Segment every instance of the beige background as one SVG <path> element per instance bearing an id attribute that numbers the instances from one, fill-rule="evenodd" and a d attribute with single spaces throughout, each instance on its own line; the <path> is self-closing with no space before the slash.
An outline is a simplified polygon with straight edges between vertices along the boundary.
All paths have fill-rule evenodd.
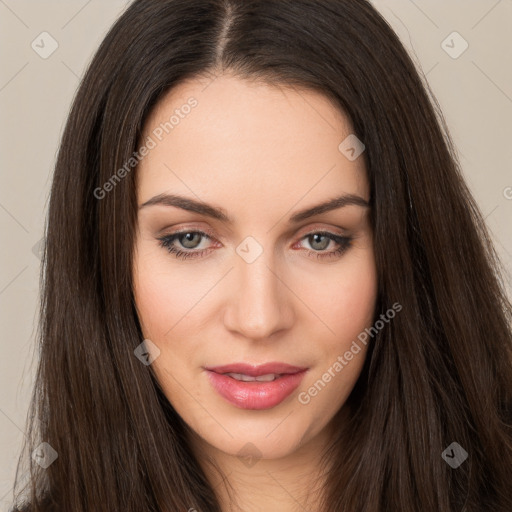
<path id="1" fill-rule="evenodd" d="M 84 69 L 111 24 L 126 7 L 126 0 L 72 0 L 0 0 L 0 110 L 1 114 L 0 133 L 1 154 L 0 225 L 3 242 L 0 251 L 0 304 L 2 336 L 0 348 L 0 509 L 7 510 L 12 498 L 13 471 L 24 434 L 24 425 L 37 356 L 33 346 L 38 300 L 38 281 L 40 265 L 36 247 L 42 235 L 52 168 L 67 112 Z M 429 83 L 442 108 L 458 151 L 464 173 L 492 232 L 499 252 L 509 272 L 512 267 L 512 242 L 510 229 L 512 214 L 512 143 L 510 139 L 512 132 L 512 0 L 374 0 L 374 4 L 391 24 L 426 75 Z M 45 30 L 59 43 L 56 51 L 44 60 L 30 45 Z M 453 58 L 443 49 L 442 42 L 456 30 L 470 46 L 457 58 Z M 462 48 L 462 39 L 450 36 L 445 44 L 452 54 Z M 507 288 L 511 290 L 511 279 L 507 277 Z"/>

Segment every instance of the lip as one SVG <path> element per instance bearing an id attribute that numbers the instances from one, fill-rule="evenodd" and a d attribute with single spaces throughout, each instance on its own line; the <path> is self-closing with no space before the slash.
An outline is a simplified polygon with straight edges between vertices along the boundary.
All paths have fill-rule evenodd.
<path id="1" fill-rule="evenodd" d="M 242 409 L 261 410 L 273 408 L 278 405 L 294 392 L 302 380 L 308 369 L 290 365 L 285 363 L 272 362 L 259 365 L 252 365 L 245 363 L 237 363 L 213 367 L 205 367 L 211 385 L 221 396 L 233 405 Z M 254 377 L 269 374 L 282 374 L 272 382 L 250 382 L 238 381 L 224 373 L 239 373 Z"/>

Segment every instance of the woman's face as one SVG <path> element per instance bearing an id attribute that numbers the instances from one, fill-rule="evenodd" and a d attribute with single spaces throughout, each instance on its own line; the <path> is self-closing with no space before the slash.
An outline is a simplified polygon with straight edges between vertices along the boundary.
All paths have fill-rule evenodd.
<path id="1" fill-rule="evenodd" d="M 148 152 L 138 166 L 138 226 L 134 264 L 135 299 L 144 337 L 154 343 L 152 368 L 170 403 L 206 446 L 237 456 L 249 448 L 263 458 L 278 458 L 291 453 L 328 431 L 326 427 L 347 399 L 362 369 L 368 347 L 357 339 L 373 320 L 377 287 L 369 208 L 363 204 L 370 198 L 363 156 L 351 138 L 340 145 L 353 131 L 347 119 L 325 98 L 315 92 L 259 85 L 223 74 L 212 81 L 188 81 L 173 89 L 153 111 L 146 125 L 143 140 Z M 357 200 L 338 203 L 336 208 L 319 208 L 310 215 L 303 212 L 345 195 Z"/>

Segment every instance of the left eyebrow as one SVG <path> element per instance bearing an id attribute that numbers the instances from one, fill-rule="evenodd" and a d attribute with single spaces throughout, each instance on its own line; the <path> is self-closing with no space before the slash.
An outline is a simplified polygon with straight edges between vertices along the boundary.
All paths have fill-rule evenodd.
<path id="1" fill-rule="evenodd" d="M 207 216 L 228 224 L 233 224 L 233 220 L 229 216 L 224 209 L 199 201 L 179 195 L 160 194 L 155 196 L 138 207 L 140 209 L 155 205 L 169 206 L 178 208 Z M 299 211 L 292 215 L 288 222 L 292 224 L 298 223 L 308 218 L 333 210 L 351 205 L 367 208 L 371 205 L 366 200 L 359 196 L 352 194 L 343 194 L 343 195 L 314 206 Z"/>
<path id="2" fill-rule="evenodd" d="M 320 204 L 313 207 L 302 210 L 294 214 L 289 221 L 291 223 L 297 223 L 303 220 L 314 216 L 323 213 L 336 209 L 351 205 L 359 206 L 365 208 L 369 208 L 370 206 L 369 202 L 359 196 L 352 194 L 345 194 L 338 197 Z"/>

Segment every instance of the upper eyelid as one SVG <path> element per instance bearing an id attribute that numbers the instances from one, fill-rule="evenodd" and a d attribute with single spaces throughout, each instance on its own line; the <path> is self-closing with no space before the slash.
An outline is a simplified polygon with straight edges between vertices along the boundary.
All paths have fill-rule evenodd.
<path id="1" fill-rule="evenodd" d="M 306 236 L 313 233 L 324 232 L 338 236 L 350 236 L 349 232 L 353 231 L 353 229 L 343 228 L 339 227 L 335 228 L 329 228 L 318 225 L 312 227 L 300 236 Z M 213 229 L 207 228 L 203 228 L 191 226 L 192 227 L 187 227 L 178 229 L 174 231 L 167 233 L 163 233 L 162 236 L 169 236 L 177 234 L 188 233 L 201 233 L 212 238 L 218 238 Z M 326 224 L 324 223 L 315 223 L 318 224 Z M 297 229 L 293 229 L 293 231 L 297 231 Z M 339 230 L 341 232 L 336 232 Z M 289 232 L 287 230 L 287 235 Z"/>

